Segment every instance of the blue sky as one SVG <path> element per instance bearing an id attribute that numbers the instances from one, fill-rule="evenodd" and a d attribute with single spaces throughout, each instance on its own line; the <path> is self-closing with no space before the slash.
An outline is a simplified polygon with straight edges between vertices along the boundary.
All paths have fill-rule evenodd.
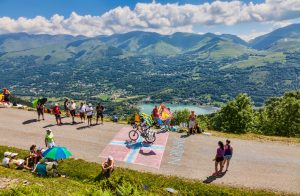
<path id="1" fill-rule="evenodd" d="M 93 36 L 100 34 L 109 34 L 126 32 L 134 30 L 152 31 L 165 34 L 169 34 L 179 31 L 183 31 L 197 33 L 204 33 L 208 32 L 217 33 L 228 33 L 238 35 L 245 39 L 250 39 L 256 36 L 269 32 L 274 29 L 294 23 L 300 22 L 300 0 L 249 0 L 237 1 L 189 0 L 157 0 L 154 2 L 151 0 L 90 0 L 0 0 L 0 33 L 26 32 L 31 33 L 66 34 Z M 277 10 L 276 14 L 273 10 Z"/>

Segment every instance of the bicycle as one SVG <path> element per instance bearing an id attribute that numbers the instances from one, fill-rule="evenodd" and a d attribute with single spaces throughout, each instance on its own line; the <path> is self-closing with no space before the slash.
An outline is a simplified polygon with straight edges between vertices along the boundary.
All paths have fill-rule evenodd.
<path id="1" fill-rule="evenodd" d="M 149 143 L 154 143 L 156 139 L 155 131 L 154 133 L 150 128 L 150 126 L 147 126 L 143 127 L 134 123 L 133 125 L 132 123 L 133 131 L 132 129 L 129 133 L 129 137 L 131 140 L 132 141 L 137 141 L 139 137 L 140 136 L 141 136 Z"/>

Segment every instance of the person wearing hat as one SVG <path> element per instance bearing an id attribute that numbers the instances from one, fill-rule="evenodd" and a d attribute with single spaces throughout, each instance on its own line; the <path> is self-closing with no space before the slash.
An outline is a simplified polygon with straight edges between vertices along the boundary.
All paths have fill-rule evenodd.
<path id="1" fill-rule="evenodd" d="M 58 103 L 56 103 L 52 110 L 52 111 L 55 116 L 57 125 L 59 125 L 59 127 L 62 123 L 61 118 L 61 114 L 60 109 L 58 105 Z"/>
<path id="2" fill-rule="evenodd" d="M 51 148 L 55 146 L 54 137 L 54 136 L 51 129 L 49 127 L 46 131 L 45 140 L 45 145 L 47 148 Z"/>
<path id="3" fill-rule="evenodd" d="M 85 110 L 87 115 L 88 122 L 88 126 L 91 126 L 92 124 L 93 110 L 91 102 L 90 105 L 89 103 Z"/>
<path id="4" fill-rule="evenodd" d="M 102 163 L 102 174 L 106 177 L 108 178 L 114 170 L 114 160 L 112 156 L 108 156 L 107 160 Z"/>
<path id="5" fill-rule="evenodd" d="M 2 161 L 2 166 L 7 167 L 9 167 L 10 158 L 8 157 L 13 153 L 9 152 L 4 152 L 4 157 Z"/>
<path id="6" fill-rule="evenodd" d="M 9 156 L 11 156 L 11 158 L 9 162 L 9 168 L 18 169 L 23 169 L 24 167 L 24 162 L 26 162 L 22 159 L 16 159 L 16 158 L 18 154 L 19 153 L 13 153 Z"/>
<path id="7" fill-rule="evenodd" d="M 10 94 L 11 94 L 9 90 L 6 88 L 1 89 L 3 90 L 4 102 L 10 102 Z"/>

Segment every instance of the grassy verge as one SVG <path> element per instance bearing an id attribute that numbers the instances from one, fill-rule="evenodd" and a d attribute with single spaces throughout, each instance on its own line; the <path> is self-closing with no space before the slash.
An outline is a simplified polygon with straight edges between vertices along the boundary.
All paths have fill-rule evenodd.
<path id="1" fill-rule="evenodd" d="M 277 136 L 269 136 L 257 134 L 251 133 L 239 134 L 227 133 L 215 131 L 210 130 L 206 132 L 209 132 L 213 134 L 213 136 L 227 138 L 235 138 L 244 140 L 248 140 L 265 141 L 273 141 L 287 143 L 300 143 L 300 138 L 292 138 Z"/>
<path id="2" fill-rule="evenodd" d="M 264 190 L 260 190 L 243 188 L 237 188 L 226 186 L 207 184 L 205 184 L 199 181 L 183 179 L 178 177 L 171 177 L 140 172 L 127 169 L 117 168 L 110 179 L 105 179 L 99 175 L 100 171 L 100 165 L 96 163 L 92 163 L 81 160 L 68 159 L 59 163 L 59 170 L 61 174 L 66 174 L 67 178 L 44 178 L 38 177 L 31 173 L 26 171 L 14 170 L 0 167 L 0 183 L 2 178 L 9 179 L 14 179 L 14 183 L 4 189 L 0 189 L 0 195 L 166 195 L 170 194 L 164 189 L 170 187 L 176 189 L 182 195 L 272 195 L 281 194 Z M 8 151 L 18 152 L 20 157 L 26 156 L 28 152 L 14 148 L 0 146 L 0 158 L 2 159 L 3 152 Z"/>

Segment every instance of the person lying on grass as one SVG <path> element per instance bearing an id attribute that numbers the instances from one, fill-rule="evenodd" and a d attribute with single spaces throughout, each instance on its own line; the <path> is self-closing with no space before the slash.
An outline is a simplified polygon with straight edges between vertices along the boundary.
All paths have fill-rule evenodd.
<path id="1" fill-rule="evenodd" d="M 7 167 L 9 167 L 10 157 L 12 153 L 10 152 L 4 152 L 4 157 L 2 161 L 2 166 L 9 168 Z"/>
<path id="2" fill-rule="evenodd" d="M 17 159 L 17 157 L 18 153 L 12 153 L 11 156 L 11 158 L 9 162 L 9 168 L 16 169 L 23 169 L 24 167 L 24 162 L 26 162 L 22 159 Z"/>
<path id="3" fill-rule="evenodd" d="M 102 174 L 108 178 L 114 170 L 114 161 L 112 156 L 108 156 L 108 159 L 102 163 Z"/>

